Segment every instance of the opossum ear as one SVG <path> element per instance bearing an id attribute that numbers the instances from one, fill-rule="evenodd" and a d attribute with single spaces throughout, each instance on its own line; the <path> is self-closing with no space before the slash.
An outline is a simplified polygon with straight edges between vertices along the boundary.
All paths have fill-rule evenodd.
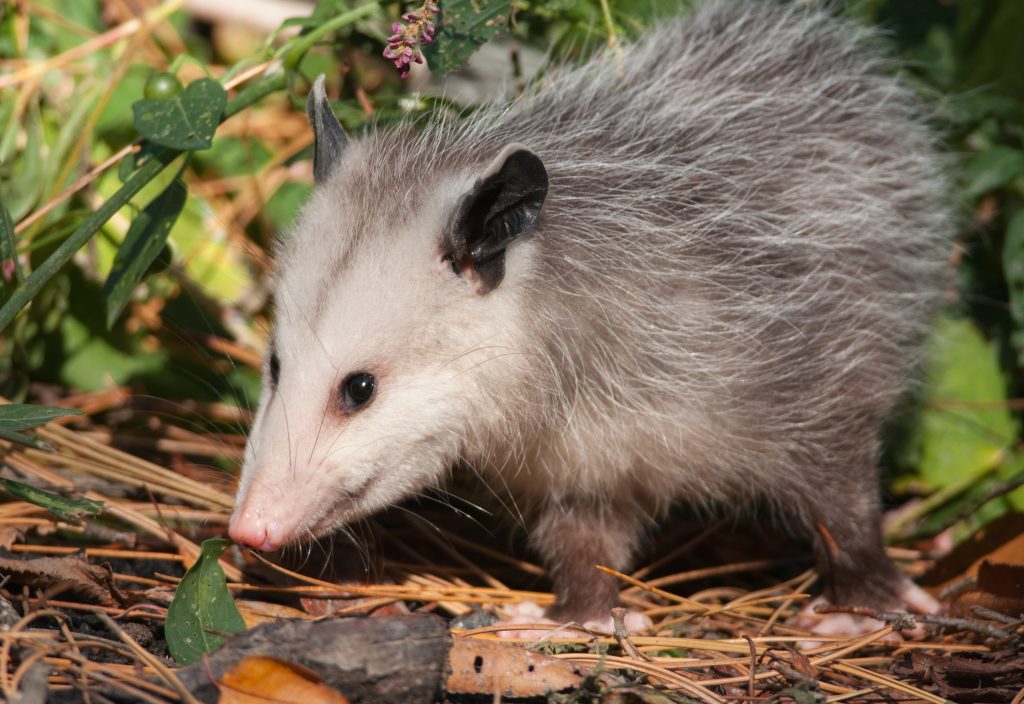
<path id="1" fill-rule="evenodd" d="M 470 191 L 460 199 L 446 235 L 446 258 L 450 260 L 457 271 L 467 268 L 472 270 L 479 279 L 483 294 L 498 286 L 504 275 L 505 251 L 510 242 L 527 232 L 532 227 L 539 215 L 547 193 L 548 177 L 542 161 L 530 150 L 520 144 L 511 144 L 505 148 L 483 172 Z"/>
<path id="2" fill-rule="evenodd" d="M 325 181 L 331 169 L 341 155 L 348 141 L 342 127 L 333 113 L 326 95 L 324 74 L 320 74 L 315 81 L 307 99 L 307 115 L 314 132 L 314 162 L 313 167 L 315 183 L 319 185 Z"/>

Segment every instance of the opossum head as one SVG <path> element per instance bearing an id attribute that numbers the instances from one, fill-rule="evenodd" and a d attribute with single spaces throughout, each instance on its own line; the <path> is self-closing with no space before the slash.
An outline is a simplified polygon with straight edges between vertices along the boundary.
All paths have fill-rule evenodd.
<path id="1" fill-rule="evenodd" d="M 501 419 L 500 396 L 521 381 L 529 383 L 523 303 L 535 244 L 522 237 L 536 222 L 547 192 L 547 175 L 540 159 L 522 145 L 508 145 L 475 166 L 453 167 L 430 174 L 430 192 L 392 199 L 368 186 L 368 168 L 378 183 L 392 180 L 401 191 L 402 173 L 380 176 L 388 161 L 373 153 L 375 140 L 349 141 L 331 111 L 319 79 L 306 106 L 315 133 L 314 192 L 279 254 L 275 325 L 264 366 L 263 390 L 248 442 L 230 536 L 239 543 L 270 550 L 321 535 L 439 483 L 453 463 L 490 445 L 508 424 Z"/>

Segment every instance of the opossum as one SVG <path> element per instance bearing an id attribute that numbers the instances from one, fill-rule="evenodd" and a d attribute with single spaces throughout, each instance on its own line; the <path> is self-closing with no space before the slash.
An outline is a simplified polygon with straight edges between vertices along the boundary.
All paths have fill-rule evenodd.
<path id="1" fill-rule="evenodd" d="M 455 464 L 468 464 L 498 489 L 512 494 L 553 582 L 556 600 L 546 613 L 551 620 L 604 621 L 618 598 L 617 581 L 593 566 L 628 570 L 641 537 L 678 501 L 709 510 L 763 507 L 812 539 L 818 566 L 828 579 L 824 597 L 835 604 L 932 608 L 883 552 L 877 480 L 881 425 L 916 375 L 929 322 L 941 305 L 952 224 L 943 157 L 921 101 L 894 73 L 894 63 L 873 33 L 816 6 L 712 0 L 618 51 L 610 50 L 575 68 L 554 68 L 513 104 L 485 106 L 462 120 L 445 116 L 350 138 L 332 114 L 321 79 L 310 94 L 308 110 L 315 136 L 314 191 L 277 253 L 276 318 L 230 531 L 235 541 L 266 551 L 324 535 L 442 482 Z"/>

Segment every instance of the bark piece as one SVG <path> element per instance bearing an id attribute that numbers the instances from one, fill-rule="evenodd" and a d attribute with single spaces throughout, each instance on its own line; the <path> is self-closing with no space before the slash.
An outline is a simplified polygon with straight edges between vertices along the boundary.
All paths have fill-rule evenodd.
<path id="1" fill-rule="evenodd" d="M 448 671 L 448 651 L 452 643 L 445 622 L 437 616 L 425 614 L 389 618 L 349 618 L 321 621 L 289 620 L 263 624 L 230 638 L 223 647 L 202 661 L 178 672 L 179 678 L 197 698 L 204 702 L 216 702 L 218 697 L 216 682 L 238 661 L 247 656 L 266 656 L 294 662 L 316 673 L 326 686 L 341 692 L 351 703 L 396 704 L 430 703 L 441 700 Z"/>
<path id="2" fill-rule="evenodd" d="M 568 661 L 541 654 L 513 644 L 481 639 L 460 638 L 454 640 L 450 656 L 451 674 L 448 680 L 448 692 L 456 694 L 475 694 L 499 697 L 503 700 L 540 697 L 578 687 L 590 671 Z"/>

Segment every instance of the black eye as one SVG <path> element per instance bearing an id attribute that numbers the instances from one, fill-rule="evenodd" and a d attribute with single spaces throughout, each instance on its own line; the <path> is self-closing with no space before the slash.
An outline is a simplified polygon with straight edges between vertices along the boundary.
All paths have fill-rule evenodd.
<path id="1" fill-rule="evenodd" d="M 376 387 L 376 382 L 373 375 L 363 372 L 359 372 L 349 376 L 342 384 L 342 405 L 344 409 L 352 411 L 360 409 L 372 398 Z"/>
<path id="2" fill-rule="evenodd" d="M 280 363 L 276 352 L 272 352 L 269 361 L 269 372 L 272 385 L 276 386 L 278 383 L 280 372 Z"/>

